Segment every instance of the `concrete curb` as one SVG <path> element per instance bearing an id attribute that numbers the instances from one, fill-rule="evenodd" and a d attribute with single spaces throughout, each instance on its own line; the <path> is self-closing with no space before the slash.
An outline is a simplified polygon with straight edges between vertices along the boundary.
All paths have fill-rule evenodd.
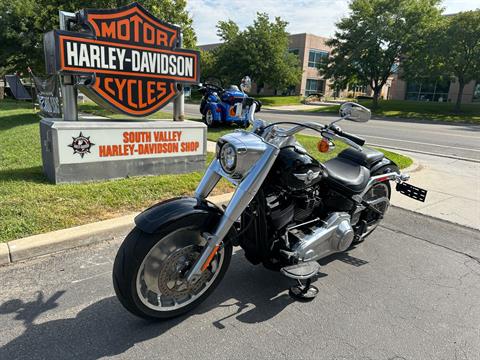
<path id="1" fill-rule="evenodd" d="M 10 257 L 9 248 L 7 244 L 8 243 L 0 243 L 0 265 L 6 264 L 10 263 Z"/>
<path id="2" fill-rule="evenodd" d="M 116 234 L 129 231 L 134 225 L 134 218 L 139 213 L 132 213 L 121 217 L 83 225 L 42 234 L 35 235 L 11 241 L 7 243 L 0 243 L 0 265 L 3 265 L 47 255 L 83 246 L 89 245 L 104 241 L 113 240 Z M 219 206 L 229 201 L 232 193 L 209 197 L 208 200 L 213 202 Z"/>

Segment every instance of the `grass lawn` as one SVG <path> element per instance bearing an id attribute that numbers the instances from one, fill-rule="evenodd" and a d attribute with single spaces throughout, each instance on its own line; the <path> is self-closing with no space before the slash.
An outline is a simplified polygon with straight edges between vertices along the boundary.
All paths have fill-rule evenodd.
<path id="1" fill-rule="evenodd" d="M 32 111 L 30 103 L 7 101 L 0 101 L 0 243 L 22 237 L 115 217 L 129 212 L 141 210 L 163 199 L 193 193 L 203 174 L 195 173 L 179 175 L 147 176 L 91 183 L 54 185 L 49 183 L 43 174 L 39 133 L 39 117 Z M 221 183 L 216 193 L 224 192 L 231 188 L 227 183 Z M 209 154 L 209 161 L 214 157 Z"/>
<path id="2" fill-rule="evenodd" d="M 317 144 L 320 138 L 314 136 L 298 134 L 296 137 L 298 141 L 313 157 L 322 162 L 326 161 L 336 156 L 341 151 L 349 146 L 339 141 L 335 142 L 335 150 L 328 153 L 320 153 L 317 149 Z M 407 167 L 414 163 L 412 159 L 406 156 L 379 148 L 375 148 L 382 152 L 390 159 L 396 163 L 402 169 Z M 216 128 L 210 129 L 207 135 L 208 140 L 215 141 L 224 134 L 231 132 L 235 128 Z"/>
<path id="3" fill-rule="evenodd" d="M 454 103 L 438 103 L 428 102 L 393 100 L 384 100 L 379 102 L 379 108 L 373 111 L 374 115 L 385 117 L 393 117 L 411 119 L 419 119 L 441 121 L 463 122 L 474 123 L 480 123 L 480 104 L 462 104 L 461 113 L 453 113 Z M 340 105 L 333 105 L 306 111 L 325 112 L 332 112 L 337 113 Z M 363 100 L 358 102 L 371 109 L 372 104 L 372 100 Z"/>
<path id="4" fill-rule="evenodd" d="M 115 217 L 130 212 L 141 210 L 161 200 L 176 196 L 192 194 L 201 178 L 201 172 L 179 175 L 147 176 L 91 183 L 54 185 L 49 183 L 43 174 L 39 133 L 39 116 L 34 113 L 29 102 L 0 101 L 0 243 L 31 235 L 70 227 Z M 318 153 L 316 149 L 317 137 L 299 135 L 298 139 L 310 152 L 320 160 L 326 160 L 346 146 L 338 142 L 336 151 L 327 155 Z M 409 158 L 382 150 L 403 168 L 412 162 Z M 94 105 L 89 109 L 83 104 L 81 110 L 104 116 L 112 115 Z M 210 140 L 216 140 L 219 136 L 233 129 L 211 129 L 208 136 Z M 231 191 L 231 187 L 226 181 L 222 181 L 216 189 L 215 194 Z M 208 154 L 207 163 L 212 160 L 214 154 Z"/>
<path id="5" fill-rule="evenodd" d="M 249 94 L 249 95 L 261 101 L 262 105 L 269 106 L 276 106 L 297 105 L 302 104 L 301 101 L 303 98 L 303 96 L 258 96 L 255 94 Z M 197 93 L 193 93 L 191 98 L 186 100 L 188 103 L 195 104 L 200 104 L 201 100 L 201 96 Z"/>
<path id="6" fill-rule="evenodd" d="M 266 96 L 268 97 L 257 96 L 253 94 L 250 95 L 261 101 L 262 105 L 269 106 L 280 106 L 293 105 L 297 105 L 301 104 L 302 96 Z"/>

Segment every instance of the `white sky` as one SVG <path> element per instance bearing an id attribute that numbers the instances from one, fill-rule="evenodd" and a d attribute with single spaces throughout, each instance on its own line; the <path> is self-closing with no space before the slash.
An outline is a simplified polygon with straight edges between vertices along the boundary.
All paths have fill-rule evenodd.
<path id="1" fill-rule="evenodd" d="M 257 12 L 267 12 L 271 18 L 278 16 L 289 22 L 287 30 L 291 33 L 310 33 L 323 36 L 330 36 L 334 34 L 335 22 L 348 13 L 348 0 L 292 0 L 288 1 L 282 0 L 188 0 L 188 9 L 194 20 L 194 26 L 198 39 L 198 44 L 203 44 L 219 42 L 216 33 L 216 25 L 218 21 L 232 19 L 242 28 L 252 23 Z M 480 8 L 480 0 L 443 0 L 444 13 L 452 13 Z"/>

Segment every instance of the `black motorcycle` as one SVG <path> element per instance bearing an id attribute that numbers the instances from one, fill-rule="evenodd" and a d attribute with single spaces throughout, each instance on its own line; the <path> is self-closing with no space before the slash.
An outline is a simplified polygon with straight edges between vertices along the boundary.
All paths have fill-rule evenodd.
<path id="1" fill-rule="evenodd" d="M 397 190 L 420 201 L 425 201 L 426 191 L 407 184 L 408 175 L 402 174 L 396 164 L 374 149 L 363 147 L 365 140 L 345 132 L 334 122 L 327 125 L 316 123 L 288 123 L 291 127 L 285 128 L 254 119 L 257 102 L 251 98 L 245 98 L 252 131 L 239 130 L 221 137 L 217 143 L 216 157 L 206 171 L 193 197 L 174 198 L 157 204 L 135 218 L 136 226 L 123 242 L 114 263 L 113 280 L 116 293 L 123 306 L 134 314 L 146 318 L 170 318 L 187 312 L 204 300 L 221 281 L 230 263 L 233 246 L 241 246 L 247 259 L 254 264 L 262 263 L 267 268 L 278 271 L 298 282 L 290 290 L 290 295 L 300 300 L 311 300 L 317 295 L 318 289 L 311 284 L 319 270 L 318 260 L 334 253 L 344 251 L 362 242 L 381 222 L 390 204 L 391 186 L 389 181 L 395 181 Z M 316 130 L 323 138 L 320 148 L 327 149 L 335 139 L 347 143 L 351 147 L 339 153 L 337 157 L 323 163 L 318 162 L 296 141 L 294 135 L 304 129 Z M 237 187 L 225 210 L 205 200 L 222 177 Z M 362 122 L 370 120 L 370 110 L 356 103 L 344 103 L 340 110 L 340 119 Z"/>

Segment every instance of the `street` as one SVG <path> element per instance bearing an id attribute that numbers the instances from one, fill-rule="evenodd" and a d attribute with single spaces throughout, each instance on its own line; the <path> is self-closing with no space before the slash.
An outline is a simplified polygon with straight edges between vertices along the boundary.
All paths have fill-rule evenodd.
<path id="1" fill-rule="evenodd" d="M 339 125 L 346 131 L 351 132 L 366 139 L 369 144 L 409 151 L 417 151 L 435 154 L 441 156 L 452 156 L 480 161 L 480 125 L 468 124 L 461 124 L 403 121 L 393 119 L 387 120 L 373 120 L 366 123 L 355 123 L 343 120 Z M 307 122 L 311 121 L 325 123 L 330 122 L 337 118 L 334 114 L 327 116 L 314 113 L 297 112 L 265 109 L 256 115 L 260 118 L 272 122 L 286 121 L 295 122 Z M 199 117 L 199 105 L 185 104 L 185 112 L 188 117 Z M 172 109 L 172 104 L 165 107 L 166 112 Z"/>
<path id="2" fill-rule="evenodd" d="M 227 275 L 211 297 L 189 315 L 161 323 L 153 323 L 138 319 L 126 312 L 115 298 L 111 282 L 111 272 L 114 255 L 124 234 L 119 234 L 116 240 L 0 268 L 1 289 L 0 304 L 0 359 L 96 359 L 106 357 L 129 359 L 409 359 L 476 359 L 480 353 L 480 236 L 479 232 L 397 208 L 391 208 L 382 225 L 365 243 L 346 253 L 336 255 L 321 261 L 321 275 L 315 284 L 320 290 L 319 296 L 311 303 L 294 302 L 286 292 L 292 281 L 279 274 L 248 264 L 240 249 L 235 252 Z"/>

